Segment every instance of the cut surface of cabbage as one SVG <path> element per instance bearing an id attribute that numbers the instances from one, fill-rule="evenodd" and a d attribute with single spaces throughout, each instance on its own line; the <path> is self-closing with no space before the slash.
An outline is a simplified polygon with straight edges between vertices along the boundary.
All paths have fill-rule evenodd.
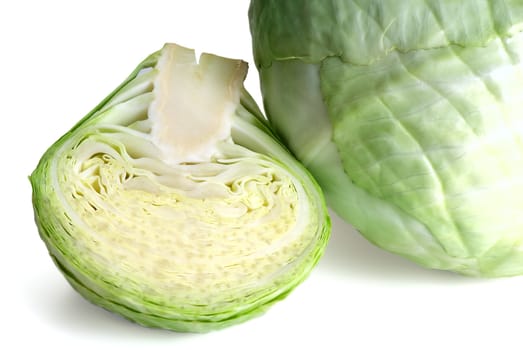
<path id="1" fill-rule="evenodd" d="M 253 317 L 287 294 L 308 275 L 325 248 L 330 225 L 322 195 L 312 177 L 275 138 L 253 100 L 243 88 L 247 67 L 245 62 L 207 54 L 196 59 L 194 51 L 174 44 L 166 44 L 163 49 L 144 60 L 122 85 L 46 152 L 31 177 L 36 221 L 42 238 L 56 264 L 75 289 L 92 302 L 144 325 L 182 331 L 201 332 L 224 327 Z"/>

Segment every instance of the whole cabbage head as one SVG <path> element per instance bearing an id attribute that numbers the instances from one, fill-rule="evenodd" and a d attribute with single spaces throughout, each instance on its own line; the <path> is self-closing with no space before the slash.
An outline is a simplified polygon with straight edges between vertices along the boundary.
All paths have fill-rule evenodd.
<path id="1" fill-rule="evenodd" d="M 259 314 L 284 297 L 307 276 L 323 252 L 329 233 L 330 223 L 320 189 L 312 177 L 274 136 L 253 100 L 243 87 L 247 63 L 204 53 L 197 61 L 194 50 L 167 43 L 164 48 L 145 59 L 125 81 L 90 113 L 46 151 L 31 177 L 36 224 L 53 260 L 71 285 L 88 300 L 145 326 L 192 332 L 203 332 L 239 323 Z"/>
<path id="2" fill-rule="evenodd" d="M 450 270 L 469 275 L 504 276 L 523 274 L 523 19 L 523 1 L 445 0 L 385 1 L 381 0 L 300 0 L 294 1 L 252 0 L 249 12 L 255 60 L 260 73 L 265 109 L 273 125 L 294 153 L 313 174 L 324 189 L 328 203 L 370 241 L 383 248 L 431 268 Z"/>

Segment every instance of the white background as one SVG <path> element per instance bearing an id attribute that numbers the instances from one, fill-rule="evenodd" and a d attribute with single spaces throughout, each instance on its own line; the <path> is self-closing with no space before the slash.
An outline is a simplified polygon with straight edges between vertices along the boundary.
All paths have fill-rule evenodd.
<path id="1" fill-rule="evenodd" d="M 1 144 L 0 167 L 1 200 L 0 349 L 32 348 L 105 349 L 296 349 L 304 348 L 339 349 L 523 349 L 523 277 L 489 280 L 467 278 L 450 273 L 423 269 L 409 262 L 371 246 L 347 225 L 334 216 L 332 238 L 324 257 L 308 279 L 288 297 L 257 319 L 223 330 L 202 335 L 177 333 L 143 328 L 87 303 L 70 288 L 52 263 L 33 223 L 30 185 L 27 178 L 45 150 L 124 79 L 143 58 L 169 41 L 204 51 L 250 61 L 251 70 L 245 85 L 260 102 L 257 76 L 252 60 L 247 14 L 248 1 L 62 1 L 3 1 L 0 6 L 0 65 Z"/>

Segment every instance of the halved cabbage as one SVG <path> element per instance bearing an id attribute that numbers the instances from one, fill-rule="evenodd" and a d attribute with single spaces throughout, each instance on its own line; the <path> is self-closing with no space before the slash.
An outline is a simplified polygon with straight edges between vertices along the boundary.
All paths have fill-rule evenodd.
<path id="1" fill-rule="evenodd" d="M 315 181 L 276 139 L 255 103 L 242 86 L 248 68 L 246 62 L 204 54 L 196 61 L 194 51 L 174 44 L 166 44 L 163 49 L 144 60 L 127 80 L 46 152 L 31 177 L 36 224 L 53 260 L 73 287 L 88 300 L 143 325 L 181 331 L 202 332 L 238 323 L 259 314 L 274 302 L 283 298 L 307 276 L 323 252 L 329 235 L 330 223 L 322 195 Z"/>

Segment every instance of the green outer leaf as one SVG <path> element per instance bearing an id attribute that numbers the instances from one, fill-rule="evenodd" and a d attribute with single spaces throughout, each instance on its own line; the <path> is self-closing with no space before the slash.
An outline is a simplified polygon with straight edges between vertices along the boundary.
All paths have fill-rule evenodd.
<path id="1" fill-rule="evenodd" d="M 483 46 L 495 37 L 511 35 L 520 30 L 523 17 L 523 3 L 517 0 L 501 1 L 479 0 L 411 0 L 406 7 L 405 2 L 376 0 L 299 0 L 291 1 L 269 0 L 252 0 L 249 11 L 250 23 L 253 40 L 255 60 L 258 66 L 267 67 L 274 61 L 298 58 L 309 63 L 319 62 L 326 57 L 339 56 L 343 61 L 355 64 L 370 64 L 393 50 L 405 52 L 417 49 L 429 49 L 446 46 L 450 44 L 461 46 Z"/>
<path id="2" fill-rule="evenodd" d="M 173 304 L 166 300 L 159 302 L 154 296 L 138 295 L 131 289 L 134 282 L 123 277 L 104 275 L 95 271 L 104 271 L 103 267 L 89 265 L 92 261 L 87 253 L 78 254 L 74 235 L 83 227 L 77 227 L 79 222 L 64 205 L 59 182 L 64 181 L 60 169 L 56 170 L 61 160 L 69 157 L 69 151 L 89 137 L 96 137 L 98 124 L 109 125 L 108 121 L 117 123 L 123 120 L 131 113 L 135 113 L 149 103 L 147 78 L 142 77 L 149 74 L 146 70 L 155 66 L 159 51 L 146 58 L 121 85 L 46 151 L 30 178 L 33 191 L 33 200 L 35 219 L 41 238 L 45 243 L 54 262 L 72 286 L 87 299 L 96 304 L 143 325 L 187 332 L 206 332 L 239 323 L 263 313 L 273 303 L 284 298 L 288 293 L 307 277 L 323 253 L 330 233 L 330 221 L 321 190 L 315 180 L 275 137 L 252 98 L 244 90 L 233 123 L 232 137 L 235 143 L 260 154 L 260 158 L 287 171 L 300 182 L 306 192 L 312 208 L 316 208 L 312 222 L 317 222 L 316 231 L 298 263 L 282 267 L 282 276 L 276 279 L 271 290 L 264 291 L 259 288 L 253 295 L 245 295 L 237 300 L 231 300 L 229 306 L 195 305 Z M 114 143 L 114 152 L 123 152 Z"/>
<path id="3" fill-rule="evenodd" d="M 326 1 L 284 2 L 255 0 L 251 2 L 250 17 L 254 51 L 259 69 L 266 113 L 280 136 L 314 175 L 324 190 L 329 205 L 373 243 L 427 267 L 456 271 L 463 274 L 495 277 L 523 274 L 523 223 L 518 219 L 523 208 L 523 202 L 517 194 L 523 190 L 521 144 L 523 139 L 520 112 L 523 107 L 520 96 L 523 74 L 520 62 L 523 45 L 521 30 L 523 3 L 514 1 L 413 1 L 408 3 L 375 1 Z M 474 12 L 474 16 L 456 14 Z"/>

